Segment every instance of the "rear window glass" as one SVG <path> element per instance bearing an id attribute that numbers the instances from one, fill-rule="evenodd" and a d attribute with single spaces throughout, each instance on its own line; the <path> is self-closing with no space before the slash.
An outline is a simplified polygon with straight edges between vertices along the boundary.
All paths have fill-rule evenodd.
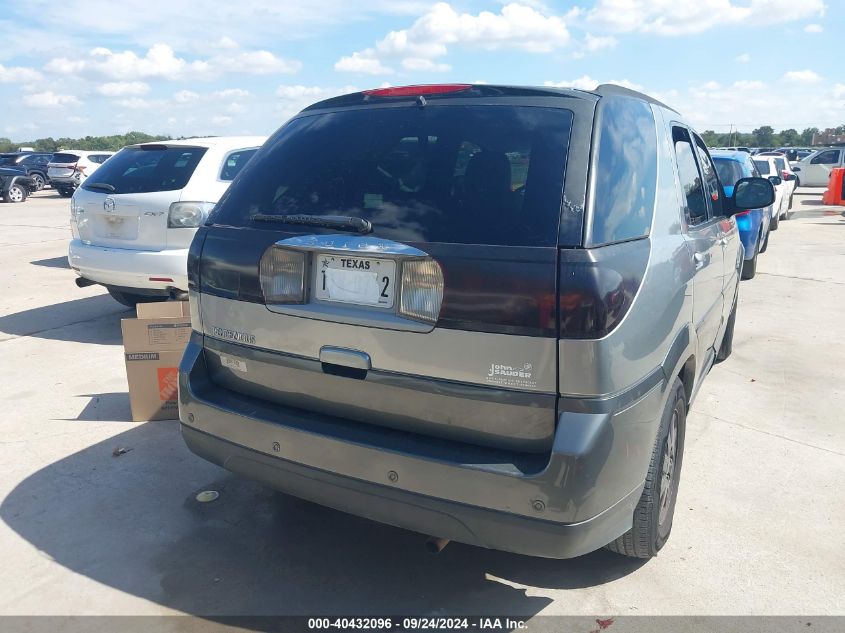
<path id="1" fill-rule="evenodd" d="M 0 155 L 0 165 L 14 165 L 16 162 L 17 155 Z"/>
<path id="2" fill-rule="evenodd" d="M 96 183 L 104 183 L 112 186 L 116 194 L 179 190 L 185 187 L 207 148 L 150 146 L 146 148 L 134 147 L 126 148 L 111 157 L 96 172 Z M 83 183 L 82 188 L 87 189 L 87 185 Z"/>
<path id="3" fill-rule="evenodd" d="M 69 153 L 57 153 L 53 155 L 51 162 L 64 164 L 71 163 L 76 163 L 80 158 L 78 155 Z"/>
<path id="4" fill-rule="evenodd" d="M 733 186 L 739 180 L 744 177 L 742 166 L 738 161 L 723 158 L 713 157 L 714 162 L 720 182 L 725 186 Z"/>
<path id="5" fill-rule="evenodd" d="M 257 149 L 245 149 L 230 153 L 226 158 L 223 165 L 220 176 L 220 180 L 229 181 L 233 180 L 255 153 L 256 153 Z"/>
<path id="6" fill-rule="evenodd" d="M 765 176 L 771 174 L 770 165 L 768 160 L 755 160 L 754 163 L 761 175 Z"/>
<path id="7" fill-rule="evenodd" d="M 426 107 L 370 108 L 312 115 L 290 121 L 264 148 L 260 158 L 250 164 L 211 216 L 212 223 L 240 226 L 247 224 L 259 228 L 281 228 L 300 233 L 319 233 L 322 229 L 253 220 L 256 214 L 279 216 L 294 214 L 357 216 L 373 222 L 373 235 L 398 241 L 534 246 L 556 245 L 565 166 L 573 114 L 568 110 L 539 107 L 430 105 Z"/>
<path id="8" fill-rule="evenodd" d="M 777 168 L 781 171 L 785 171 L 786 169 L 786 160 L 783 158 L 775 158 L 775 163 Z"/>
<path id="9" fill-rule="evenodd" d="M 603 101 L 601 131 L 595 179 L 591 244 L 597 245 L 637 238 L 648 234 L 652 223 L 657 172 L 656 131 L 653 114 L 649 106 L 641 101 L 624 98 L 613 98 Z"/>

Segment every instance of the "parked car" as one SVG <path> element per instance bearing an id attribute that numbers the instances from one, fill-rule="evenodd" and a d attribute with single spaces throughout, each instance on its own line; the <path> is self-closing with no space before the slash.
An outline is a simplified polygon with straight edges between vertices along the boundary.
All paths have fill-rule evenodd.
<path id="1" fill-rule="evenodd" d="M 475 85 L 388 87 L 337 97 L 308 107 L 275 133 L 233 184 L 193 240 L 187 262 L 194 331 L 180 367 L 180 415 L 184 440 L 193 452 L 232 471 L 333 508 L 446 539 L 539 556 L 570 558 L 604 546 L 628 556 L 651 557 L 663 546 L 670 533 L 683 455 L 686 413 L 712 363 L 730 355 L 742 249 L 732 213 L 737 208 L 768 206 L 775 197 L 770 181 L 754 177 L 737 182 L 733 200 L 725 197 L 704 143 L 676 112 L 647 96 L 611 85 L 593 91 Z"/>
<path id="2" fill-rule="evenodd" d="M 73 196 L 71 206 L 73 238 L 69 247 L 69 263 L 79 276 L 79 285 L 102 284 L 119 303 L 134 307 L 138 302 L 164 300 L 174 294 L 187 292 L 186 260 L 188 249 L 197 227 L 205 221 L 208 213 L 241 169 L 264 141 L 265 137 L 217 137 L 146 143 L 129 146 L 119 152 L 83 183 Z"/>
<path id="3" fill-rule="evenodd" d="M 796 186 L 825 187 L 829 184 L 830 173 L 833 168 L 845 166 L 845 147 L 820 149 L 792 164 L 792 168 L 797 177 Z"/>
<path id="4" fill-rule="evenodd" d="M 48 165 L 52 157 L 52 153 L 47 153 L 26 151 L 0 154 L 0 167 L 18 167 L 24 170 L 27 175 L 33 180 L 33 190 L 39 191 L 49 184 L 49 179 L 47 175 Z"/>
<path id="5" fill-rule="evenodd" d="M 734 217 L 744 249 L 741 278 L 745 280 L 753 278 L 756 274 L 757 263 L 759 254 L 767 250 L 774 200 L 770 203 L 761 207 L 752 207 L 740 208 Z M 712 152 L 713 159 L 726 197 L 734 196 L 735 186 L 745 178 L 760 178 L 760 173 L 750 155 L 740 151 Z"/>
<path id="6" fill-rule="evenodd" d="M 793 203 L 794 192 L 796 188 L 797 177 L 793 170 L 785 153 L 777 151 L 773 152 L 767 152 L 754 157 L 756 159 L 762 157 L 770 157 L 774 158 L 775 164 L 775 175 L 779 175 L 786 187 L 786 195 L 787 205 L 779 219 L 789 219 L 788 211 L 792 209 Z"/>
<path id="7" fill-rule="evenodd" d="M 780 172 L 775 157 L 758 155 L 753 157 L 753 161 L 761 176 L 771 179 L 775 187 L 776 199 L 770 210 L 771 217 L 770 230 L 774 231 L 779 228 L 779 219 L 788 213 L 792 183 L 786 181 L 779 176 Z"/>
<path id="8" fill-rule="evenodd" d="M 71 197 L 74 191 L 104 163 L 115 152 L 103 151 L 65 150 L 54 154 L 52 159 L 48 166 L 47 174 L 52 184 L 63 197 Z"/>
<path id="9" fill-rule="evenodd" d="M 35 190 L 35 181 L 23 170 L 16 167 L 0 167 L 0 196 L 4 202 L 11 203 L 17 203 L 24 202 L 30 193 Z"/>
<path id="10" fill-rule="evenodd" d="M 796 148 L 785 147 L 779 148 L 776 151 L 783 153 L 787 156 L 787 160 L 791 163 L 796 162 L 813 153 L 814 150 L 809 148 Z"/>

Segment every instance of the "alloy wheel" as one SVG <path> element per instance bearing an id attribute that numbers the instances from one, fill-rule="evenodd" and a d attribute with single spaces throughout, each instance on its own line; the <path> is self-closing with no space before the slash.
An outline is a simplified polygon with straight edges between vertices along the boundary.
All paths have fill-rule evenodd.
<path id="1" fill-rule="evenodd" d="M 678 441 L 678 412 L 676 408 L 673 412 L 668 431 L 664 448 L 661 469 L 659 496 L 659 524 L 663 525 L 670 509 L 672 500 L 677 453 Z"/>

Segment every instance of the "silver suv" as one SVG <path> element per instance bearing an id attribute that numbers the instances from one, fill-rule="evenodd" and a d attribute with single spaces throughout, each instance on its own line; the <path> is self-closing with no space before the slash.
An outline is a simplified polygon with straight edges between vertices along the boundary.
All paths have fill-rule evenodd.
<path id="1" fill-rule="evenodd" d="M 379 89 L 330 99 L 309 107 L 282 127 L 247 165 L 191 243 L 188 272 L 194 331 L 180 367 L 180 415 L 184 440 L 193 452 L 231 471 L 327 506 L 438 537 L 503 550 L 556 558 L 574 557 L 604 546 L 635 557 L 651 557 L 663 546 L 670 531 L 682 459 L 686 411 L 712 364 L 730 354 L 742 250 L 732 212 L 772 204 L 775 192 L 767 179 L 743 178 L 727 200 L 704 143 L 675 111 L 643 95 L 610 85 L 593 91 L 460 84 Z"/>

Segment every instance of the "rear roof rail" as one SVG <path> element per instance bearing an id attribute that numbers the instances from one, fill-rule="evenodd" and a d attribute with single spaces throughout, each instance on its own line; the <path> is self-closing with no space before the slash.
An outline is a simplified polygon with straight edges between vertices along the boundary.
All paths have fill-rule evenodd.
<path id="1" fill-rule="evenodd" d="M 601 96 L 624 96 L 638 98 L 667 109 L 679 114 L 675 109 L 646 94 L 615 84 L 600 84 L 593 92 Z"/>

